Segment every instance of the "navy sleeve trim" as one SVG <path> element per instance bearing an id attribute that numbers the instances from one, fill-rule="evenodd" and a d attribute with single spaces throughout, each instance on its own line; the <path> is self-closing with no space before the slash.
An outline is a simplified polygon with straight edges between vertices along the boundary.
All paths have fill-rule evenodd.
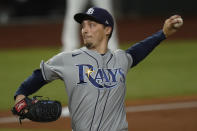
<path id="1" fill-rule="evenodd" d="M 166 38 L 162 30 L 160 30 L 160 31 L 145 39 L 144 40 L 137 43 L 132 46 L 126 50 L 126 54 L 127 53 L 131 55 L 133 59 L 133 63 L 131 67 L 134 67 L 135 66 L 141 61 L 149 54 L 150 54 L 155 47 L 160 44 L 160 42 L 164 40 L 165 38 L 166 40 Z"/>
<path id="2" fill-rule="evenodd" d="M 34 71 L 31 76 L 26 79 L 20 86 L 16 92 L 14 96 L 14 100 L 15 99 L 17 95 L 23 94 L 23 95 L 27 96 L 32 94 L 38 90 L 44 85 L 48 83 L 44 80 L 42 73 L 40 69 L 38 69 Z"/>

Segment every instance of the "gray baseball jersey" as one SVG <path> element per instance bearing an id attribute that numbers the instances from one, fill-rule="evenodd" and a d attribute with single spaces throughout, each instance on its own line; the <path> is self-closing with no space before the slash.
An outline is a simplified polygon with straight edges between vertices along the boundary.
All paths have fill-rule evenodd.
<path id="1" fill-rule="evenodd" d="M 126 114 L 124 102 L 125 97 L 126 87 L 125 83 L 126 75 L 132 64 L 132 57 L 123 50 L 117 50 L 113 52 L 109 50 L 106 54 L 102 55 L 93 50 L 88 50 L 85 46 L 69 53 L 63 52 L 55 56 L 46 62 L 41 62 L 41 68 L 43 76 L 46 81 L 51 81 L 56 79 L 60 79 L 64 81 L 66 87 L 66 91 L 68 95 L 69 101 L 68 105 L 72 122 L 72 129 L 75 131 L 128 131 L 128 124 L 126 118 Z"/>

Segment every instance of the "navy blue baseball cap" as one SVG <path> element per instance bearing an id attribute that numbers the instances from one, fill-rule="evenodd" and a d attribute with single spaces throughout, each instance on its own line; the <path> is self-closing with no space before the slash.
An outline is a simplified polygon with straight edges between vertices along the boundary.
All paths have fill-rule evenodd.
<path id="1" fill-rule="evenodd" d="M 94 7 L 89 8 L 85 13 L 78 13 L 74 15 L 74 19 L 79 23 L 81 24 L 83 21 L 84 20 L 92 20 L 97 22 L 106 26 L 108 26 L 112 27 L 112 31 L 111 34 L 112 34 L 114 26 L 114 21 L 112 15 L 106 10 L 102 8 Z"/>

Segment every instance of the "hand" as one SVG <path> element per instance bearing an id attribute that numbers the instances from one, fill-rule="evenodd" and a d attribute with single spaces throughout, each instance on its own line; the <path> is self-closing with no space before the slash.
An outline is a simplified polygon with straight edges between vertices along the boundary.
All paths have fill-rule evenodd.
<path id="1" fill-rule="evenodd" d="M 26 118 L 33 121 L 38 122 L 47 122 L 56 121 L 60 116 L 62 111 L 62 107 L 60 102 L 59 101 L 51 100 L 47 99 L 47 100 L 42 99 L 42 96 L 35 96 L 31 99 L 22 95 L 18 95 L 17 98 L 17 102 L 20 98 L 21 100 L 17 103 L 15 105 L 11 110 L 13 114 L 19 116 L 19 120 L 21 124 L 21 120 Z M 39 97 L 41 99 L 36 99 Z M 24 99 L 21 98 L 25 97 Z"/>
<path id="2" fill-rule="evenodd" d="M 26 97 L 23 95 L 18 95 L 17 97 L 16 95 L 15 104 L 19 102 L 20 101 Z"/>
<path id="3" fill-rule="evenodd" d="M 181 22 L 178 20 L 181 20 L 176 18 L 180 18 L 182 17 L 178 15 L 174 15 L 170 17 L 171 18 L 166 19 L 163 27 L 163 31 L 166 37 L 166 38 L 170 36 L 176 32 L 177 32 L 178 29 L 181 28 L 182 25 L 178 27 L 175 28 L 174 24 L 175 26 L 175 24 Z"/>

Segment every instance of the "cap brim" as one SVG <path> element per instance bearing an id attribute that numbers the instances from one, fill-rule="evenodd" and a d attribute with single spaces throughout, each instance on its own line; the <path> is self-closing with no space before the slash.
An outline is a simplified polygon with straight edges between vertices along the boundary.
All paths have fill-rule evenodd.
<path id="1" fill-rule="evenodd" d="M 84 20 L 92 20 L 98 22 L 100 21 L 96 20 L 96 18 L 90 15 L 83 13 L 77 13 L 79 14 L 75 14 L 74 17 L 75 21 L 76 21 L 81 24 L 83 21 Z"/>

